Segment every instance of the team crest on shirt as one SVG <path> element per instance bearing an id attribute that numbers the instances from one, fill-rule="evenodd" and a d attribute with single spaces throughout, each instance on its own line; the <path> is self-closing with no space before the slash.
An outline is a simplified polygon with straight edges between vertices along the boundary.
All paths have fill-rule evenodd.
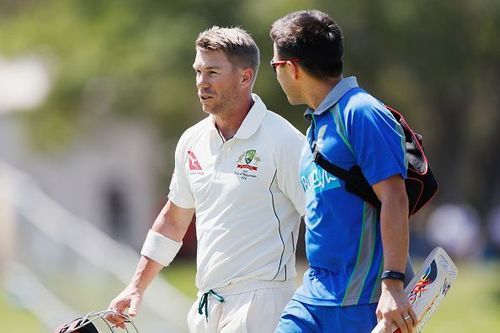
<path id="1" fill-rule="evenodd" d="M 244 151 L 237 159 L 236 164 L 237 169 L 234 173 L 239 176 L 243 179 L 247 179 L 249 177 L 257 177 L 254 173 L 258 170 L 258 166 L 261 160 L 259 156 L 258 158 L 257 151 L 254 149 Z"/>

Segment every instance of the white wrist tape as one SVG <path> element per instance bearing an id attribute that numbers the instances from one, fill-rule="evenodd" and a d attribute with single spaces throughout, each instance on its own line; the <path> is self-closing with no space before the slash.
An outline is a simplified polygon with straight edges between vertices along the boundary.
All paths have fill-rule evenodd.
<path id="1" fill-rule="evenodd" d="M 141 251 L 141 255 L 149 258 L 155 261 L 165 267 L 169 265 L 177 254 L 183 243 L 175 241 L 153 230 L 149 230 Z"/>

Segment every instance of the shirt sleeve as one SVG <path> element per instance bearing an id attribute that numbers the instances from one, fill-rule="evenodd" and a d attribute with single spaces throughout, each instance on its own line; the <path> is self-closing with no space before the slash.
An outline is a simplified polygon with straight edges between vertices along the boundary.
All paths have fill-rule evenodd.
<path id="1" fill-rule="evenodd" d="M 387 109 L 381 104 L 371 104 L 371 105 L 350 110 L 347 117 L 347 130 L 355 158 L 369 184 L 373 185 L 396 174 L 400 174 L 403 178 L 407 178 L 407 163 L 405 151 L 405 139 L 403 130 L 401 126 Z"/>
<path id="2" fill-rule="evenodd" d="M 168 198 L 177 206 L 188 209 L 190 208 L 194 208 L 195 204 L 194 198 L 189 183 L 186 172 L 186 161 L 188 148 L 185 143 L 185 136 L 182 136 L 177 145 L 175 152 L 175 165 L 170 184 Z"/>
<path id="3" fill-rule="evenodd" d="M 305 215 L 305 192 L 300 182 L 299 167 L 301 152 L 304 145 L 305 139 L 304 135 L 294 128 L 291 128 L 279 141 L 280 143 L 277 148 L 276 154 L 277 174 L 277 179 L 278 185 L 281 190 L 291 201 L 297 211 L 301 216 Z"/>

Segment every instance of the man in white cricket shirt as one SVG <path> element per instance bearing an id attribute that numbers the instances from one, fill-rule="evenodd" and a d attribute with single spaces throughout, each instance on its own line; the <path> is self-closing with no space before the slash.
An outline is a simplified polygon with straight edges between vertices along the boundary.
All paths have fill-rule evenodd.
<path id="1" fill-rule="evenodd" d="M 191 332 L 273 332 L 284 307 L 294 293 L 295 263 L 295 251 L 300 219 L 304 212 L 305 199 L 298 175 L 298 162 L 305 137 L 280 116 L 268 110 L 260 98 L 252 92 L 259 64 L 259 49 L 248 33 L 241 29 L 212 27 L 200 34 L 196 42 L 196 57 L 193 65 L 196 75 L 196 84 L 202 108 L 209 116 L 184 132 L 177 146 L 175 156 L 175 170 L 171 181 L 169 199 L 148 233 L 141 252 L 142 256 L 130 284 L 110 303 L 110 308 L 122 313 L 128 309 L 131 316 L 135 316 L 146 288 L 160 270 L 171 262 L 177 253 L 194 214 L 196 218 L 198 248 L 196 284 L 199 290 L 198 297 L 188 316 L 188 325 Z M 109 315 L 108 320 L 123 327 L 123 318 Z"/>

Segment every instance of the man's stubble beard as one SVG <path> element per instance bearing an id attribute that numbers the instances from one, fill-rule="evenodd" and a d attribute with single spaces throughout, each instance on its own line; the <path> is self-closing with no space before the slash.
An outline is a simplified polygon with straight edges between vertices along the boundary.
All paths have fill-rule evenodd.
<path id="1" fill-rule="evenodd" d="M 226 115 L 231 115 L 236 110 L 237 104 L 237 94 L 234 87 L 228 92 L 218 95 L 218 102 L 209 110 L 202 110 L 205 112 L 214 116 L 220 117 L 224 117 Z"/>

